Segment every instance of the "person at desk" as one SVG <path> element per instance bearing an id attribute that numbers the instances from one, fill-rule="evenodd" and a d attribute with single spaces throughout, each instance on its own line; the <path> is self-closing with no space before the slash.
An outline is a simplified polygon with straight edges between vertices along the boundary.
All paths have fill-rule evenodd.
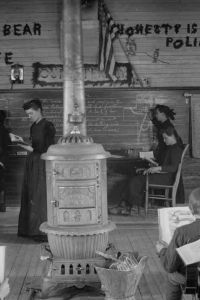
<path id="1" fill-rule="evenodd" d="M 176 114 L 173 109 L 172 109 L 165 105 L 161 105 L 157 104 L 154 108 L 150 110 L 150 118 L 152 122 L 155 127 L 155 136 L 156 134 L 157 145 L 155 149 L 153 149 L 154 151 L 154 155 L 157 161 L 161 164 L 163 163 L 165 153 L 166 145 L 163 138 L 162 131 L 167 128 L 170 127 L 174 127 L 173 123 L 171 121 L 175 120 L 175 116 Z M 179 144 L 183 147 L 183 143 L 180 137 L 179 137 L 177 133 L 176 133 Z"/>
<path id="2" fill-rule="evenodd" d="M 163 130 L 169 127 L 174 127 L 174 126 L 172 122 L 173 120 L 174 122 L 176 113 L 175 114 L 174 110 L 167 106 L 158 104 L 151 110 L 150 111 L 150 118 L 154 126 L 157 143 L 157 145 L 154 150 L 154 155 L 157 161 L 161 166 L 164 160 L 165 152 L 167 146 L 166 145 L 163 138 L 162 133 Z M 179 183 L 178 190 L 177 188 L 176 202 L 180 204 L 185 202 L 185 196 L 183 183 L 182 174 Z M 183 148 L 184 148 L 184 146 L 181 138 L 176 131 L 176 134 L 179 145 Z"/>
<path id="3" fill-rule="evenodd" d="M 144 205 L 144 195 L 146 180 L 146 176 L 143 175 L 149 174 L 149 183 L 156 184 L 161 184 L 170 185 L 173 183 L 178 166 L 181 160 L 182 152 L 183 150 L 182 145 L 179 144 L 179 139 L 175 129 L 171 126 L 162 130 L 162 135 L 166 146 L 164 158 L 162 164 L 158 164 L 147 169 L 146 169 L 142 175 L 137 175 L 130 179 L 129 184 L 129 197 L 128 201 L 130 208 L 134 206 L 140 207 Z"/>
<path id="4" fill-rule="evenodd" d="M 184 245 L 195 241 L 200 239 L 200 194 L 198 188 L 198 197 L 193 197 L 191 192 L 189 199 L 189 205 L 191 210 L 197 219 L 191 223 L 177 228 L 174 233 L 171 241 L 168 246 L 165 245 L 160 242 L 157 242 L 156 247 L 157 253 L 159 256 L 162 264 L 167 273 L 166 286 L 166 300 L 182 300 L 182 290 L 181 285 L 185 284 L 186 280 L 186 269 L 183 262 L 177 253 L 176 249 Z"/>
<path id="5" fill-rule="evenodd" d="M 55 130 L 54 125 L 43 117 L 41 100 L 37 99 L 33 99 L 22 106 L 32 123 L 30 130 L 30 135 L 31 145 L 20 143 L 19 145 L 29 152 L 26 162 L 22 189 L 21 202 L 21 208 L 19 216 L 18 229 L 18 236 L 32 237 L 36 240 L 41 241 L 45 236 L 40 232 L 39 227 L 42 222 L 46 221 L 47 217 L 46 188 L 46 181 L 45 162 L 40 157 L 42 153 L 45 153 L 50 145 L 54 144 Z"/>

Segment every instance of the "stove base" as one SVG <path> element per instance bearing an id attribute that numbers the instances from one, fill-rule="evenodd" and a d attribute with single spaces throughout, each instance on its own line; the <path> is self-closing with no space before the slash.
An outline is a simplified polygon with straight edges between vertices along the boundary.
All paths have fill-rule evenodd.
<path id="1" fill-rule="evenodd" d="M 86 286 L 90 286 L 94 288 L 94 287 L 100 290 L 101 284 L 98 275 L 96 271 L 95 266 L 96 265 L 103 267 L 105 264 L 105 260 L 102 258 L 95 258 L 83 260 L 67 260 L 60 258 L 54 258 L 50 261 L 48 261 L 43 279 L 42 280 L 42 295 L 46 296 L 52 293 L 52 292 L 56 294 L 57 290 L 62 290 L 74 286 L 80 289 Z"/>

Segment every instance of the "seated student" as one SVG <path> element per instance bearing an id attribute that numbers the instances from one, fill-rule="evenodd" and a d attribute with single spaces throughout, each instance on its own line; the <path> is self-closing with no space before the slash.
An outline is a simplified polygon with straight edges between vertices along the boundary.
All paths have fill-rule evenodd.
<path id="1" fill-rule="evenodd" d="M 149 183 L 171 185 L 174 181 L 177 169 L 181 159 L 183 148 L 182 150 L 182 145 L 179 144 L 177 134 L 173 126 L 168 128 L 164 129 L 162 133 L 164 141 L 166 145 L 166 148 L 164 157 L 163 162 L 161 165 L 150 167 L 149 169 L 145 170 L 143 175 L 138 175 L 133 177 L 129 181 L 129 190 L 128 192 L 129 196 L 128 201 L 130 208 L 134 206 L 140 207 L 144 205 L 145 193 L 146 176 L 143 176 L 149 173 Z"/>
<path id="2" fill-rule="evenodd" d="M 175 116 L 176 114 L 173 109 L 165 105 L 161 105 L 159 104 L 150 110 L 150 118 L 154 126 L 156 139 L 157 139 L 157 146 L 154 150 L 156 159 L 161 165 L 163 163 L 164 155 L 166 147 L 166 145 L 163 138 L 162 131 L 169 127 L 174 127 L 173 123 L 171 121 L 175 120 Z M 181 139 L 176 132 L 179 144 L 183 147 L 183 143 Z"/>
<path id="3" fill-rule="evenodd" d="M 174 126 L 172 122 L 173 120 L 174 122 L 176 113 L 175 113 L 174 109 L 171 108 L 165 105 L 157 104 L 155 107 L 150 110 L 150 118 L 154 126 L 154 135 L 156 138 L 156 146 L 154 146 L 152 150 L 154 150 L 154 157 L 155 155 L 157 161 L 161 164 L 163 163 L 164 155 L 166 149 L 166 145 L 163 139 L 162 132 L 165 129 L 171 126 L 174 127 Z M 176 200 L 177 203 L 183 203 L 185 202 L 185 198 L 182 175 L 181 176 L 178 187 L 177 191 Z M 184 149 L 184 146 L 181 138 L 176 131 L 178 142 Z"/>
<path id="4" fill-rule="evenodd" d="M 186 270 L 183 262 L 177 253 L 176 249 L 184 245 L 195 241 L 200 239 L 200 193 L 198 198 L 190 196 L 189 199 L 189 206 L 196 218 L 194 222 L 177 228 L 175 231 L 171 241 L 168 247 L 159 242 L 157 242 L 156 248 L 162 264 L 164 268 L 167 272 L 166 291 L 166 300 L 181 300 L 182 296 L 182 290 L 181 285 L 185 284 L 185 274 Z"/>

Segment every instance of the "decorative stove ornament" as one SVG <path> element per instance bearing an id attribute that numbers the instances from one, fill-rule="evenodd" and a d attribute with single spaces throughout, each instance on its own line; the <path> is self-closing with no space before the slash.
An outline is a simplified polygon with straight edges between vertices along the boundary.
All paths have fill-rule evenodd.
<path id="1" fill-rule="evenodd" d="M 85 114 L 80 112 L 79 107 L 77 103 L 74 104 L 74 109 L 71 114 L 68 115 L 68 123 L 72 124 L 72 130 L 64 136 L 59 139 L 58 143 L 64 144 L 69 143 L 93 143 L 93 139 L 92 138 L 81 134 L 79 127 L 83 122 L 85 118 Z"/>

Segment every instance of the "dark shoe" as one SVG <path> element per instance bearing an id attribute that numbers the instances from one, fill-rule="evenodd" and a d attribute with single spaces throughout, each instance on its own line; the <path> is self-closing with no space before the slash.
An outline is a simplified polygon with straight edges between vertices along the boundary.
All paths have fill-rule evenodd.
<path id="1" fill-rule="evenodd" d="M 36 242 L 43 243 L 47 243 L 48 241 L 48 239 L 46 235 L 39 235 L 37 236 L 33 236 L 33 240 Z"/>
<path id="2" fill-rule="evenodd" d="M 123 215 L 127 215 L 126 216 L 131 214 L 131 208 L 129 207 L 125 207 L 121 209 L 121 213 L 119 214 Z"/>
<path id="3" fill-rule="evenodd" d="M 121 210 L 121 208 L 119 207 L 113 207 L 108 209 L 109 214 L 115 215 L 119 215 Z"/>
<path id="4" fill-rule="evenodd" d="M 109 213 L 113 215 L 130 215 L 131 211 L 131 208 L 129 207 L 123 207 L 117 206 L 119 207 L 114 207 L 109 209 Z"/>

